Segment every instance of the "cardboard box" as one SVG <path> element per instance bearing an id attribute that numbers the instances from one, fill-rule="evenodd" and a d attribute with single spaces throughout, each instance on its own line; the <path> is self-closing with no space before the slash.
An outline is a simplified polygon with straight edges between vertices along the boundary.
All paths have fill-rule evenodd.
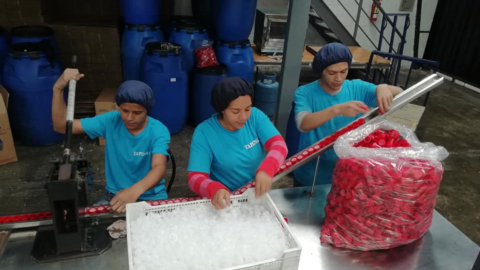
<path id="1" fill-rule="evenodd" d="M 10 125 L 7 111 L 8 105 L 8 100 L 9 94 L 5 88 L 0 85 L 0 165 L 11 163 L 17 161 L 17 157 Z"/>
<path id="2" fill-rule="evenodd" d="M 118 107 L 114 100 L 117 89 L 111 88 L 106 88 L 102 90 L 100 94 L 95 101 L 95 107 L 96 115 L 98 115 L 118 109 Z M 104 138 L 99 138 L 99 144 L 100 146 L 104 146 L 106 142 Z"/>

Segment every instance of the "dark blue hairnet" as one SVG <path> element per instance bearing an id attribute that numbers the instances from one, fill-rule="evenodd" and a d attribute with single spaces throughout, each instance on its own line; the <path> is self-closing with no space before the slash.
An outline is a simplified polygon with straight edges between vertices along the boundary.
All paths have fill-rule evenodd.
<path id="1" fill-rule="evenodd" d="M 133 80 L 129 80 L 122 83 L 119 88 L 115 97 L 115 101 L 119 107 L 122 103 L 133 103 L 138 104 L 144 107 L 148 112 L 153 107 L 154 103 L 154 95 L 152 89 L 146 84 L 140 81 Z"/>
<path id="2" fill-rule="evenodd" d="M 211 104 L 215 111 L 220 113 L 228 107 L 230 102 L 236 99 L 241 96 L 249 95 L 253 99 L 254 88 L 252 84 L 244 79 L 239 77 L 230 77 L 219 82 L 214 85 L 211 96 Z"/>
<path id="3" fill-rule="evenodd" d="M 321 48 L 316 54 L 313 61 L 312 66 L 313 71 L 318 74 L 322 74 L 323 70 L 329 66 L 339 63 L 343 62 L 347 62 L 349 69 L 352 61 L 352 55 L 348 47 L 342 44 L 338 43 L 329 43 Z"/>

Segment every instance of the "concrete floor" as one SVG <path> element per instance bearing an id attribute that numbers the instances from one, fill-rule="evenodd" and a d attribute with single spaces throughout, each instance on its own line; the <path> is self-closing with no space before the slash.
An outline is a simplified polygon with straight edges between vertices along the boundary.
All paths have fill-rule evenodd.
<path id="1" fill-rule="evenodd" d="M 421 141 L 429 141 L 447 148 L 451 154 L 444 164 L 445 169 L 444 178 L 438 195 L 437 210 L 458 228 L 476 243 L 480 245 L 480 141 L 477 136 L 480 132 L 480 94 L 471 91 L 450 82 L 446 82 L 431 93 L 430 100 L 417 127 L 417 134 Z M 60 145 L 38 148 L 26 147 L 17 143 L 18 162 L 6 165 L 0 167 L 0 215 L 5 215 L 49 210 L 47 197 L 43 185 L 50 166 L 47 160 L 54 155 L 58 156 L 63 152 Z M 171 149 L 174 154 L 177 164 L 177 175 L 169 197 L 182 197 L 194 195 L 189 189 L 186 179 L 186 170 L 188 163 L 189 147 L 193 131 L 193 127 L 188 126 L 179 134 L 172 136 Z M 104 185 L 104 148 L 99 146 L 97 142 L 89 139 L 86 135 L 76 135 L 73 141 L 73 150 L 82 151 L 93 165 L 96 173 L 93 192 L 89 199 L 90 202 L 94 201 L 102 190 Z M 292 187 L 292 177 L 286 177 L 274 184 L 274 188 Z M 170 176 L 171 169 L 167 173 L 167 180 Z M 415 103 L 420 104 L 420 100 Z"/>

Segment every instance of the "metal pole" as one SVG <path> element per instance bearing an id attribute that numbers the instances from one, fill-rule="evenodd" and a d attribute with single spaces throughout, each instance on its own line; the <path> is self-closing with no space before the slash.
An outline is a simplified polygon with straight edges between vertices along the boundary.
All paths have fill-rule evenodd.
<path id="1" fill-rule="evenodd" d="M 320 159 L 320 154 L 317 159 L 315 170 L 313 181 L 313 182 L 310 193 L 311 197 L 314 197 L 315 196 L 314 191 L 315 186 L 317 177 L 319 163 Z"/>
<path id="2" fill-rule="evenodd" d="M 472 270 L 480 270 L 480 252 L 476 260 L 476 262 L 475 262 L 473 267 Z"/>
<path id="3" fill-rule="evenodd" d="M 414 47 L 413 56 L 418 59 L 419 41 L 421 24 L 422 2 L 422 0 L 417 0 L 417 7 L 415 21 L 415 28 L 414 43 Z"/>
<path id="4" fill-rule="evenodd" d="M 284 53 L 280 77 L 280 82 L 279 97 L 276 110 L 275 125 L 282 135 L 285 137 L 287 124 L 295 91 L 297 89 L 300 76 L 302 57 L 303 56 L 304 46 L 308 24 L 310 6 L 311 0 L 289 0 L 289 7 L 287 31 L 284 48 Z"/>
<path id="5" fill-rule="evenodd" d="M 356 39 L 357 35 L 357 34 L 359 23 L 361 11 L 363 8 L 363 0 L 360 0 L 357 12 L 357 16 L 356 18 L 354 31 L 353 38 Z"/>

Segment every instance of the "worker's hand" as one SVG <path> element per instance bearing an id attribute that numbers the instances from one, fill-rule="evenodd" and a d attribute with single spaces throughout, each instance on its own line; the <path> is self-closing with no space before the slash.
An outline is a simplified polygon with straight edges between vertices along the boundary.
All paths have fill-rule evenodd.
<path id="1" fill-rule="evenodd" d="M 132 187 L 124 189 L 116 193 L 116 194 L 112 199 L 110 202 L 112 212 L 120 213 L 124 213 L 126 210 L 126 204 L 136 202 L 138 198 L 143 192 L 134 186 L 132 186 Z"/>
<path id="2" fill-rule="evenodd" d="M 217 191 L 214 196 L 211 200 L 211 202 L 215 208 L 217 210 L 224 209 L 229 206 L 230 206 L 231 202 L 230 201 L 230 192 L 227 190 L 225 189 L 221 189 Z"/>
<path id="3" fill-rule="evenodd" d="M 269 176 L 266 172 L 265 172 L 261 170 L 256 173 L 255 180 L 255 192 L 256 198 L 258 198 L 262 196 L 271 189 L 273 178 Z"/>
<path id="4" fill-rule="evenodd" d="M 377 104 L 379 108 L 379 113 L 382 114 L 389 110 L 391 104 L 394 96 L 389 88 L 387 84 L 382 84 L 377 86 L 376 90 Z"/>
<path id="5" fill-rule="evenodd" d="M 338 104 L 334 106 L 334 110 L 336 115 L 340 115 L 348 117 L 353 117 L 361 113 L 366 113 L 369 107 L 362 102 L 358 101 L 352 101 L 344 103 Z"/>
<path id="6" fill-rule="evenodd" d="M 80 74 L 78 69 L 71 69 L 67 68 L 57 80 L 53 88 L 55 90 L 63 90 L 68 84 L 70 80 L 74 80 L 78 81 L 85 76 L 84 74 Z"/>

